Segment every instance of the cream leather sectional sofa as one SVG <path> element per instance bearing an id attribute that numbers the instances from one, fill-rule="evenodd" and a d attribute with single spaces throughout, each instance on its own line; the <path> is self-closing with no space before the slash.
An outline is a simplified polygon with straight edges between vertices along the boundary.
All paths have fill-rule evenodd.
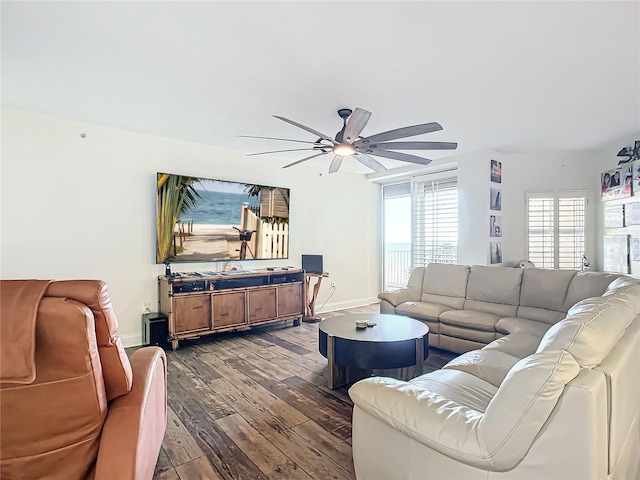
<path id="1" fill-rule="evenodd" d="M 431 265 L 412 274 L 409 288 L 393 294 L 382 294 L 382 311 L 408 312 L 435 327 L 433 344 L 459 351 L 483 345 L 456 358 L 441 369 L 406 382 L 377 376 L 358 382 L 348 391 L 354 403 L 352 443 L 356 476 L 360 479 L 490 479 L 513 478 L 546 479 L 640 479 L 640 283 L 628 277 L 594 273 L 491 267 Z"/>
<path id="2" fill-rule="evenodd" d="M 513 332 L 526 332 L 541 337 L 551 325 L 564 318 L 571 307 L 582 299 L 603 294 L 611 282 L 621 275 L 592 272 L 578 272 L 571 270 L 553 270 L 438 264 L 432 263 L 427 266 L 414 269 L 406 288 L 380 293 L 380 312 L 403 315 L 418 319 L 427 324 L 430 330 L 429 341 L 432 346 L 459 353 L 480 348 L 496 339 Z"/>

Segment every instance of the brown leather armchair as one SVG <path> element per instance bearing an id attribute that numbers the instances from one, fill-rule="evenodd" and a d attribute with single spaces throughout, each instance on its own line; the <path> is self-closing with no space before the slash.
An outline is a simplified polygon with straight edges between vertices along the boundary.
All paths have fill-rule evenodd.
<path id="1" fill-rule="evenodd" d="M 64 281 L 0 280 L 0 475 L 2 479 L 62 478 L 67 479 L 151 479 L 166 427 L 166 358 L 163 350 L 156 347 L 141 348 L 128 358 L 117 335 L 117 324 L 105 282 L 89 280 Z"/>

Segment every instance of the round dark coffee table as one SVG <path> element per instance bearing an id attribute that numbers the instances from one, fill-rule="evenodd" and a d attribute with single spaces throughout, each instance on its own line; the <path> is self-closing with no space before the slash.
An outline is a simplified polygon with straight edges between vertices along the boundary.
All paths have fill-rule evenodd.
<path id="1" fill-rule="evenodd" d="M 333 389 L 372 375 L 389 376 L 406 380 L 421 374 L 424 360 L 428 357 L 428 326 L 417 320 L 402 316 L 386 314 L 348 314 L 324 319 L 319 325 L 319 352 L 328 359 L 328 388 Z M 376 322 L 375 326 L 357 330 L 355 323 L 359 320 Z"/>

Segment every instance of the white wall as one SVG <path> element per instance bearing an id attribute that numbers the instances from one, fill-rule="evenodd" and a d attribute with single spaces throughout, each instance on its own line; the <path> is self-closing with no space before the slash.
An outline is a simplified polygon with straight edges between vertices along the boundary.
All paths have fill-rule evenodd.
<path id="1" fill-rule="evenodd" d="M 461 198 L 460 221 L 461 231 L 467 230 L 460 247 L 461 256 L 460 263 L 488 264 L 488 245 L 490 241 L 502 241 L 503 262 L 508 263 L 527 258 L 526 243 L 525 193 L 529 191 L 586 190 L 588 195 L 587 216 L 588 227 L 587 238 L 587 257 L 595 260 L 597 249 L 597 230 L 596 215 L 599 202 L 598 192 L 594 185 L 594 178 L 598 178 L 597 165 L 599 155 L 592 153 L 569 154 L 565 153 L 544 153 L 508 155 L 491 152 L 458 157 L 460 191 L 465 192 Z M 502 192 L 502 238 L 492 240 L 489 236 L 489 188 L 499 188 Z M 502 184 L 490 183 L 490 159 L 495 159 L 502 162 Z"/>
<path id="2" fill-rule="evenodd" d="M 597 215 L 599 208 L 598 177 L 598 162 L 602 156 L 596 153 L 566 154 L 547 153 L 508 155 L 488 151 L 458 155 L 434 161 L 423 173 L 457 165 L 459 194 L 459 233 L 458 264 L 489 264 L 489 242 L 494 241 L 502 242 L 503 263 L 508 265 L 527 257 L 525 249 L 526 232 L 525 209 L 525 191 L 584 190 L 588 192 L 588 207 L 587 257 L 597 260 L 593 267 L 597 267 L 598 237 Z M 489 236 L 490 196 L 490 188 L 499 188 L 502 192 L 502 212 L 502 225 L 503 237 L 493 239 Z M 502 161 L 502 184 L 490 183 L 490 159 Z M 393 177 L 396 182 L 410 178 L 410 174 L 406 173 L 399 177 Z M 379 175 L 370 177 L 381 183 L 385 183 L 385 178 Z"/>
<path id="3" fill-rule="evenodd" d="M 380 188 L 360 175 L 346 173 L 319 175 L 320 166 L 309 165 L 283 170 L 274 166 L 273 157 L 246 157 L 233 151 L 32 113 L 10 108 L 2 108 L 0 278 L 49 278 L 58 279 L 95 278 L 107 281 L 120 327 L 120 334 L 127 346 L 141 342 L 141 315 L 144 302 L 157 305 L 157 276 L 163 274 L 164 266 L 155 264 L 155 173 L 159 171 L 261 184 L 270 184 L 291 188 L 290 255 L 289 260 L 248 262 L 245 268 L 265 268 L 269 266 L 300 266 L 300 254 L 324 254 L 325 268 L 331 275 L 320 291 L 318 303 L 328 298 L 330 281 L 336 282 L 336 292 L 324 310 L 364 304 L 374 301 L 380 287 L 378 218 Z M 217 270 L 221 264 L 204 263 L 171 266 L 176 271 Z"/>

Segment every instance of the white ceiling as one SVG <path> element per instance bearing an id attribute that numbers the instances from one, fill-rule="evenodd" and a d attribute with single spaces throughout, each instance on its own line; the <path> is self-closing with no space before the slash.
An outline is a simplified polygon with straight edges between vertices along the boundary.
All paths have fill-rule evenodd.
<path id="1" fill-rule="evenodd" d="M 246 153 L 297 146 L 293 144 L 237 138 L 241 134 L 316 140 L 312 135 L 271 117 L 280 114 L 333 136 L 342 127 L 336 109 L 362 107 L 374 113 L 362 135 L 437 120 L 445 130 L 421 137 L 427 140 L 458 141 L 460 153 L 492 149 L 506 153 L 599 150 L 633 141 L 640 132 L 640 3 L 636 1 L 435 2 L 266 2 L 2 2 L 2 104 L 63 117 L 238 150 Z M 300 152 L 255 158 L 278 167 L 304 156 Z M 330 155 L 309 161 L 328 168 Z M 389 168 L 405 164 L 381 159 Z M 423 152 L 425 156 L 436 159 L 444 153 Z"/>

